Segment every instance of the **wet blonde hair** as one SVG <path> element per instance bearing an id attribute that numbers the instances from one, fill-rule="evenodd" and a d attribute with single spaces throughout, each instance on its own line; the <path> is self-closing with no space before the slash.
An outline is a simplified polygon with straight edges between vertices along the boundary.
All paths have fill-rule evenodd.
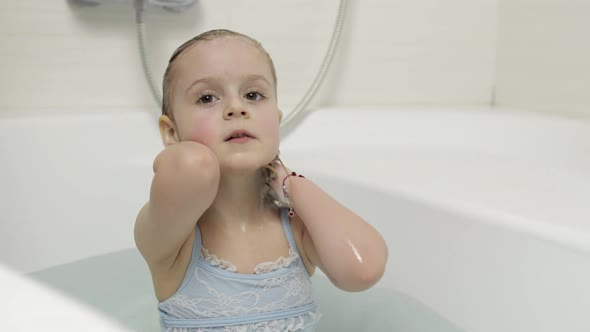
<path id="1" fill-rule="evenodd" d="M 215 29 L 200 34 L 192 38 L 181 45 L 175 50 L 169 60 L 163 79 L 163 89 L 162 114 L 167 116 L 173 120 L 173 116 L 170 102 L 174 79 L 174 65 L 175 61 L 184 51 L 202 41 L 210 41 L 224 37 L 234 37 L 243 39 L 250 42 L 261 50 L 266 57 L 270 66 L 274 85 L 275 93 L 276 95 L 277 80 L 276 71 L 272 59 L 268 53 L 263 47 L 261 43 L 254 39 L 246 35 L 233 31 L 225 29 Z"/>

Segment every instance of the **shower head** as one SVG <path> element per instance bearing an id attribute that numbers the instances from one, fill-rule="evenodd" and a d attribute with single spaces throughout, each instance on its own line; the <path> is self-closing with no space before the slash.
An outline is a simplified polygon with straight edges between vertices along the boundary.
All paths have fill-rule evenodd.
<path id="1" fill-rule="evenodd" d="M 79 5 L 90 6 L 95 6 L 103 4 L 116 4 L 135 3 L 136 7 L 138 2 L 143 6 L 150 4 L 153 5 L 159 6 L 172 11 L 182 11 L 188 9 L 196 4 L 198 0 L 68 0 L 71 2 Z"/>

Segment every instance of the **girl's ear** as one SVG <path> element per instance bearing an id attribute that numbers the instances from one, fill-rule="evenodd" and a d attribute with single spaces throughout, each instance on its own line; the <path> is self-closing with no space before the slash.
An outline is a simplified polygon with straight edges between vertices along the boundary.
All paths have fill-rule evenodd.
<path id="1" fill-rule="evenodd" d="M 161 115 L 159 119 L 159 127 L 162 140 L 165 146 L 166 146 L 180 142 L 177 131 L 175 123 L 166 115 Z"/>
<path id="2" fill-rule="evenodd" d="M 283 112 L 280 110 L 278 110 L 279 119 L 279 123 L 281 123 L 283 115 Z"/>

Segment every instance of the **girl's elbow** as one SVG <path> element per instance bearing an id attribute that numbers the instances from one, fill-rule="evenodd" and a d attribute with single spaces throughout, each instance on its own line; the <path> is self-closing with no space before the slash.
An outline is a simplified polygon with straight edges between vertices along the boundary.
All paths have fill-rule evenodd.
<path id="1" fill-rule="evenodd" d="M 383 276 L 385 271 L 384 266 L 375 266 L 377 267 L 366 268 L 361 270 L 359 274 L 357 283 L 359 291 L 363 291 L 368 289 L 375 285 Z"/>
<path id="2" fill-rule="evenodd" d="M 336 284 L 337 287 L 343 290 L 351 292 L 359 292 L 364 291 L 370 288 L 376 284 L 383 276 L 385 271 L 385 266 L 384 265 L 380 266 L 362 266 L 354 270 L 355 271 L 346 282 Z"/>
<path id="3" fill-rule="evenodd" d="M 366 290 L 370 288 L 380 281 L 384 274 L 387 261 L 388 253 L 386 246 L 382 254 L 378 254 L 374 255 L 372 259 L 364 264 L 360 264 L 355 270 L 356 274 L 355 278 L 358 291 L 362 291 Z"/>

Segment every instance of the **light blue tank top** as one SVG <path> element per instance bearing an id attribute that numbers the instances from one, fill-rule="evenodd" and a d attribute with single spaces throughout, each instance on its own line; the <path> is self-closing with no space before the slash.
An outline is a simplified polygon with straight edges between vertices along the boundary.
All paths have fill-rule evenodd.
<path id="1" fill-rule="evenodd" d="M 311 280 L 300 257 L 290 224 L 286 209 L 281 209 L 280 214 L 282 226 L 291 249 L 299 257 L 287 266 L 263 274 L 246 274 L 231 272 L 215 266 L 204 260 L 200 254 L 201 242 L 200 229 L 196 228 L 191 260 L 181 285 L 175 294 L 158 304 L 162 332 L 239 331 L 312 331 L 319 317 L 312 296 Z"/>

